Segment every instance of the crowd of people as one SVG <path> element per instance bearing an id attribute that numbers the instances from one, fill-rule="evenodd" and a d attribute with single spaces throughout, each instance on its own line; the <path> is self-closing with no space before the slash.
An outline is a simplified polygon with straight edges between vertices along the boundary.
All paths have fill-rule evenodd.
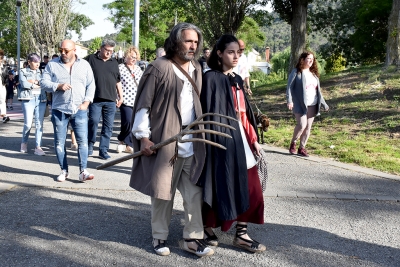
<path id="1" fill-rule="evenodd" d="M 18 82 L 18 100 L 22 101 L 24 120 L 20 152 L 28 153 L 28 141 L 33 119 L 35 123 L 35 155 L 45 156 L 41 146 L 43 119 L 47 104 L 51 103 L 55 153 L 61 171 L 55 180 L 62 182 L 70 177 L 67 159 L 66 141 L 69 128 L 73 134 L 72 141 L 77 151 L 80 172 L 78 177 L 79 181 L 93 180 L 94 176 L 87 168 L 88 157 L 94 154 L 98 128 L 102 120 L 98 150 L 98 156 L 106 161 L 109 157 L 110 141 L 113 131 L 115 113 L 119 107 L 121 118 L 121 127 L 118 136 L 117 152 L 128 152 L 141 151 L 144 155 L 133 160 L 130 186 L 138 191 L 151 197 L 151 216 L 152 242 L 155 253 L 162 256 L 171 254 L 167 243 L 175 193 L 178 188 L 182 196 L 185 218 L 181 248 L 200 257 L 213 255 L 220 241 L 213 229 L 218 228 L 226 232 L 235 224 L 236 233 L 232 241 L 233 245 L 253 253 L 265 251 L 267 247 L 249 236 L 248 223 L 264 224 L 264 200 L 254 155 L 260 155 L 261 148 L 254 114 L 247 95 L 251 95 L 248 69 L 243 59 L 245 43 L 232 35 L 222 35 L 212 49 L 206 48 L 202 49 L 203 37 L 199 28 L 190 23 L 179 23 L 173 27 L 163 47 L 156 50 L 157 58 L 143 71 L 137 64 L 140 59 L 140 52 L 135 46 L 115 51 L 116 42 L 104 39 L 99 51 L 82 59 L 76 55 L 75 43 L 70 40 L 61 41 L 59 48 L 59 58 L 56 54 L 51 61 L 44 59 L 44 64 L 40 64 L 40 57 L 34 53 L 28 55 L 27 66 L 22 69 Z M 320 91 L 317 66 L 312 52 L 305 52 L 301 56 L 297 65 L 290 75 L 287 90 L 288 108 L 294 111 L 297 123 L 290 146 L 290 153 L 295 153 L 296 140 L 300 138 L 299 155 L 308 156 L 305 147 L 314 117 L 319 113 L 321 105 L 328 109 Z M 236 118 L 232 120 L 217 116 L 203 118 L 205 123 L 196 125 L 192 134 L 185 135 L 183 139 L 203 140 L 207 139 L 225 146 L 227 151 L 202 142 L 179 142 L 166 145 L 154 151 L 153 146 L 176 135 L 204 113 L 216 113 Z M 232 138 L 213 135 L 202 129 L 212 130 L 229 134 Z M 8 78 L 12 86 L 17 86 L 11 73 Z M 223 127 L 209 121 L 224 123 L 232 128 Z M 0 108 L 1 116 L 6 116 L 2 101 Z M 1 99 L 12 98 L 7 92 Z M 196 60 L 202 50 L 204 56 Z"/>

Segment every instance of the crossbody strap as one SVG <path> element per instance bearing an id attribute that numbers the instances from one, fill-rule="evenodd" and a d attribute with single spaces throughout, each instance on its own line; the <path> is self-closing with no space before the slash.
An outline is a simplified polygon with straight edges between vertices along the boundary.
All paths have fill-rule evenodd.
<path id="1" fill-rule="evenodd" d="M 135 76 L 133 72 L 131 70 L 126 64 L 125 62 L 124 65 L 128 71 L 129 71 L 133 78 L 134 82 L 137 88 L 138 85 L 136 81 Z"/>
<path id="2" fill-rule="evenodd" d="M 189 81 L 193 87 L 198 97 L 200 98 L 200 94 L 198 89 L 197 86 L 194 81 L 184 69 L 183 71 L 183 68 L 176 62 L 172 59 L 169 59 L 171 62 L 173 64 L 184 74 Z"/>

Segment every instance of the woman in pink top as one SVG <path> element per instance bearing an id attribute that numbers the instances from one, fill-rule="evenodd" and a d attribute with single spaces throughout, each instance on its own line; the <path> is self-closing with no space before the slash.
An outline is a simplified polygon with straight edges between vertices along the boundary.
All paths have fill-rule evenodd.
<path id="1" fill-rule="evenodd" d="M 296 124 L 290 146 L 289 151 L 292 155 L 296 153 L 296 144 L 298 139 L 300 138 L 300 145 L 297 151 L 297 155 L 308 157 L 308 154 L 305 147 L 309 137 L 311 128 L 314 118 L 320 114 L 321 104 L 327 111 L 329 108 L 321 93 L 318 68 L 314 54 L 311 52 L 307 51 L 301 54 L 297 64 L 289 76 L 286 95 L 287 95 L 287 105 L 290 111 L 292 109 L 296 119 Z"/>

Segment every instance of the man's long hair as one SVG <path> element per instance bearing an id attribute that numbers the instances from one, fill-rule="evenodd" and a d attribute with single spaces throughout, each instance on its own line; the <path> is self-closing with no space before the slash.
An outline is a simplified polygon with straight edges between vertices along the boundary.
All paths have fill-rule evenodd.
<path id="1" fill-rule="evenodd" d="M 183 34 L 182 34 L 184 30 L 195 30 L 198 36 L 198 43 L 197 48 L 195 54 L 195 58 L 198 58 L 201 50 L 202 50 L 203 38 L 202 34 L 199 28 L 196 26 L 192 24 L 188 23 L 180 23 L 176 25 L 175 25 L 171 31 L 169 37 L 165 40 L 164 47 L 166 54 L 166 58 L 171 58 L 176 55 L 181 48 L 183 41 Z"/>

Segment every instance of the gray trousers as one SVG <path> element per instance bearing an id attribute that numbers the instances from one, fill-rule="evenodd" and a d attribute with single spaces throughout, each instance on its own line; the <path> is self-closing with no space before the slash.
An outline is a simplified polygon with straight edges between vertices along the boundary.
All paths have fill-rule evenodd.
<path id="1" fill-rule="evenodd" d="M 185 216 L 185 225 L 183 231 L 183 238 L 188 239 L 203 239 L 203 234 L 204 234 L 201 209 L 202 209 L 202 189 L 191 182 L 189 178 L 190 170 L 193 156 L 186 158 L 178 158 L 174 165 L 171 191 L 172 195 L 171 200 L 166 200 L 151 198 L 151 216 L 152 235 L 154 239 L 167 240 L 169 232 L 169 227 L 172 213 L 173 205 L 176 189 L 180 190 L 183 200 L 183 204 Z"/>

